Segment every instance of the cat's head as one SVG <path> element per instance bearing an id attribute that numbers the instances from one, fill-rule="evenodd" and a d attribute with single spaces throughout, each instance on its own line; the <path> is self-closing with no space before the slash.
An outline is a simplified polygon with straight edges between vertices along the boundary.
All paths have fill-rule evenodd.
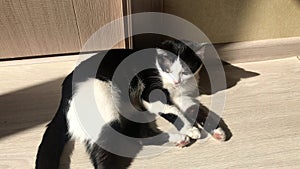
<path id="1" fill-rule="evenodd" d="M 208 44 L 207 43 L 197 44 L 190 42 L 184 41 L 185 43 L 180 41 L 176 41 L 172 40 L 173 41 L 165 41 L 160 47 L 155 49 L 157 54 L 156 59 L 156 66 L 164 83 L 170 84 L 176 86 L 183 84 L 190 78 L 194 78 L 194 74 L 199 70 L 202 65 L 202 62 L 200 58 L 204 57 L 205 48 Z"/>

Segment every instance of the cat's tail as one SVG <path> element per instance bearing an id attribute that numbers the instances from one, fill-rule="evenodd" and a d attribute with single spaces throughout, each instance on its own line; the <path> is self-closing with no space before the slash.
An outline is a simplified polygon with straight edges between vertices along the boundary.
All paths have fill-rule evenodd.
<path id="1" fill-rule="evenodd" d="M 70 138 L 67 132 L 67 127 L 66 116 L 63 109 L 60 107 L 58 111 L 53 119 L 48 125 L 46 130 L 43 136 L 42 141 L 39 147 L 36 159 L 36 169 L 56 169 L 59 167 L 60 157 L 66 143 Z"/>

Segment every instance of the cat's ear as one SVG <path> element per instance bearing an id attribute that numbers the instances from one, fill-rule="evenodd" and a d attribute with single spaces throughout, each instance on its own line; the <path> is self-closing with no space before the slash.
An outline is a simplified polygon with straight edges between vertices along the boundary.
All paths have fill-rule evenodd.
<path id="1" fill-rule="evenodd" d="M 196 55 L 200 57 L 202 59 L 204 59 L 206 50 L 209 46 L 210 45 L 212 44 L 208 43 L 201 43 L 196 45 L 195 45 L 193 50 L 195 51 Z"/>
<path id="2" fill-rule="evenodd" d="M 159 48 L 156 48 L 156 52 L 157 54 L 156 59 L 159 65 L 160 66 L 165 65 L 163 66 L 171 65 L 171 63 L 169 59 L 168 60 L 168 55 L 167 51 Z"/>
<path id="3" fill-rule="evenodd" d="M 167 52 L 165 50 L 158 48 L 156 48 L 156 52 L 158 56 L 167 56 Z"/>
<path id="4" fill-rule="evenodd" d="M 194 51 L 196 55 L 202 59 L 204 58 L 206 50 L 211 44 L 207 42 L 199 43 L 194 42 L 185 40 L 180 40 L 186 45 Z"/>

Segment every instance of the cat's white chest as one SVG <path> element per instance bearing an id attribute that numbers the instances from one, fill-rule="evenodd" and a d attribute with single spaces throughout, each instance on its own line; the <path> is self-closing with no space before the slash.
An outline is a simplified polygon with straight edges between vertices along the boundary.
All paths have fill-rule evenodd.
<path id="1" fill-rule="evenodd" d="M 169 84 L 164 84 L 164 86 L 163 87 L 167 89 L 169 91 L 171 99 L 172 98 L 186 96 L 197 97 L 199 94 L 198 88 L 196 83 L 188 81 L 182 85 L 176 86 Z"/>
<path id="2" fill-rule="evenodd" d="M 196 104 L 194 101 L 194 98 L 198 96 L 199 94 L 198 90 L 197 85 L 191 82 L 186 82 L 185 84 L 175 87 L 172 85 L 164 85 L 164 89 L 165 88 L 169 91 L 170 97 L 173 103 L 175 103 L 181 110 L 185 112 L 188 108 Z"/>

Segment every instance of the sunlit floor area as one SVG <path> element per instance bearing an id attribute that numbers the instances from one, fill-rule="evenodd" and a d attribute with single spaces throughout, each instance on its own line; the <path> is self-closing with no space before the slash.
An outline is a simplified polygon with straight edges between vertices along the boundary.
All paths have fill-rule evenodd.
<path id="1" fill-rule="evenodd" d="M 200 140 L 185 148 L 174 147 L 167 151 L 154 156 L 134 159 L 131 168 L 136 169 L 147 168 L 151 169 L 156 168 L 163 169 L 176 168 L 180 169 L 217 168 L 279 168 L 296 169 L 300 168 L 300 60 L 296 56 L 291 58 L 264 61 L 233 64 L 224 66 L 228 88 L 218 92 L 225 92 L 226 96 L 224 112 L 219 112 L 224 119 L 233 133 L 232 138 L 227 142 L 219 142 L 211 138 Z M 61 85 L 63 78 L 72 71 L 77 61 L 77 55 L 58 59 L 48 58 L 0 62 L 0 148 L 0 168 L 34 168 L 35 156 L 46 125 L 54 115 L 59 104 Z M 75 145 L 68 144 L 61 161 L 61 168 L 82 169 L 93 168 L 85 151 L 84 146 L 76 141 Z M 211 104 L 210 98 L 216 93 L 205 92 L 199 98 L 208 108 Z M 75 147 L 71 158 L 68 152 L 73 146 Z M 170 125 L 165 122 L 161 125 Z"/>

